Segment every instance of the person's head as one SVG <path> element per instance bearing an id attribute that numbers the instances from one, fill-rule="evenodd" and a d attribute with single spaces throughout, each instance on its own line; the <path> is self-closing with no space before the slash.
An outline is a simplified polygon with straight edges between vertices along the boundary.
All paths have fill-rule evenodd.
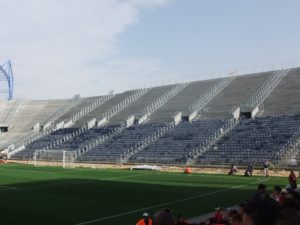
<path id="1" fill-rule="evenodd" d="M 273 187 L 273 193 L 281 193 L 282 189 L 280 186 L 277 185 Z"/>
<path id="2" fill-rule="evenodd" d="M 293 189 L 289 186 L 291 185 L 288 185 L 285 190 L 286 194 L 285 195 L 287 199 L 293 198 L 293 191 L 294 193 Z"/>
<path id="3" fill-rule="evenodd" d="M 260 192 L 265 192 L 266 188 L 267 187 L 263 184 L 259 184 L 257 190 Z"/>
<path id="4" fill-rule="evenodd" d="M 144 212 L 143 215 L 144 220 L 148 220 L 149 218 L 149 213 L 148 212 Z"/>
<path id="5" fill-rule="evenodd" d="M 290 173 L 292 175 L 294 175 L 294 172 L 291 168 Z"/>
<path id="6" fill-rule="evenodd" d="M 171 209 L 165 208 L 157 211 L 153 216 L 153 225 L 176 225 L 176 222 L 173 216 L 172 211 Z"/>

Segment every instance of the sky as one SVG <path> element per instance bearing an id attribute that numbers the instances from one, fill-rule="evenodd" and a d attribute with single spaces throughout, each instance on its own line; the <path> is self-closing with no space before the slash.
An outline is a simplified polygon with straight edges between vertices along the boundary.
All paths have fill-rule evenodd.
<path id="1" fill-rule="evenodd" d="M 117 93 L 130 89 L 170 83 L 194 77 L 200 80 L 213 78 L 209 73 L 220 71 L 233 71 L 240 68 L 283 62 L 300 61 L 300 31 L 299 27 L 300 17 L 300 0 L 131 0 L 0 0 L 0 65 L 11 59 L 15 81 L 14 98 L 45 99 L 70 98 L 76 94 L 83 96 L 105 95 L 112 90 Z M 6 85 L 2 81 L 0 85 Z"/>

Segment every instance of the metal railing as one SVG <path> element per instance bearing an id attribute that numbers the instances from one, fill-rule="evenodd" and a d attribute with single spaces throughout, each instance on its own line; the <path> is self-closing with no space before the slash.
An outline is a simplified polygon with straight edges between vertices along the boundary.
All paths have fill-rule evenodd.
<path id="1" fill-rule="evenodd" d="M 246 105 L 248 107 L 253 107 L 260 106 L 264 101 L 278 85 L 284 77 L 288 74 L 289 70 L 290 69 L 285 69 L 283 70 L 277 71 L 266 80 L 253 95 L 247 102 Z"/>
<path id="2" fill-rule="evenodd" d="M 152 134 L 145 138 L 140 142 L 133 147 L 129 149 L 125 153 L 121 154 L 118 160 L 120 162 L 127 162 L 130 157 L 135 154 L 139 152 L 154 142 L 167 133 L 171 132 L 176 126 L 177 125 L 173 122 L 171 122 L 165 127 L 160 128 L 160 129 Z"/>
<path id="3" fill-rule="evenodd" d="M 58 109 L 54 112 L 47 118 L 43 120 L 40 124 L 42 126 L 48 123 L 54 123 L 54 121 L 58 119 L 58 118 L 69 110 L 73 107 L 77 105 L 81 102 L 81 98 L 79 94 L 76 94 L 71 100 L 71 101 L 66 104 Z"/>
<path id="4" fill-rule="evenodd" d="M 114 94 L 110 93 L 110 94 L 103 97 L 101 97 L 96 100 L 89 105 L 82 109 L 78 112 L 73 115 L 70 120 L 74 123 L 73 124 L 80 119 L 85 116 L 89 113 L 93 111 L 102 105 L 113 97 L 114 97 Z"/>
<path id="5" fill-rule="evenodd" d="M 164 105 L 171 99 L 181 92 L 184 89 L 188 86 L 189 86 L 190 83 L 183 83 L 179 84 L 176 84 L 175 87 L 172 88 L 162 95 L 157 99 L 141 111 L 141 114 L 144 115 L 149 116 L 152 114 Z"/>
<path id="6" fill-rule="evenodd" d="M 11 151 L 22 146 L 25 146 L 47 135 L 56 130 L 57 130 L 54 124 L 53 124 L 46 130 L 39 132 L 34 132 L 18 140 L 9 146 L 9 151 Z M 74 123 L 81 118 L 93 110 L 97 108 L 101 105 L 103 104 L 111 98 L 113 97 L 113 94 L 109 94 L 109 95 L 102 97 L 98 99 L 92 103 L 88 106 L 81 110 L 77 113 L 72 116 L 71 119 L 73 122 Z"/>
<path id="7" fill-rule="evenodd" d="M 189 106 L 189 111 L 190 113 L 195 112 L 199 113 L 200 112 L 204 109 L 207 104 L 218 94 L 227 86 L 236 78 L 236 76 L 232 76 L 230 77 L 224 78 L 222 79 L 207 90 L 202 96 Z M 199 115 L 194 119 L 199 119 L 200 115 Z"/>
<path id="8" fill-rule="evenodd" d="M 97 138 L 89 142 L 89 143 L 82 146 L 77 150 L 77 155 L 78 157 L 87 152 L 93 149 L 99 145 L 109 140 L 115 136 L 119 134 L 124 130 L 126 129 L 126 125 L 125 124 L 121 124 L 121 126 L 108 133 Z"/>
<path id="9" fill-rule="evenodd" d="M 190 163 L 192 163 L 192 160 L 198 160 L 196 159 L 207 151 L 218 141 L 235 127 L 239 124 L 239 120 L 230 119 L 223 125 L 213 134 L 209 137 L 191 152 L 190 155 L 191 160 Z"/>
<path id="10" fill-rule="evenodd" d="M 248 74 L 268 72 L 279 70 L 295 68 L 300 67 L 300 60 L 296 60 L 292 61 L 289 61 L 281 62 L 266 64 L 252 66 L 246 67 L 237 68 L 225 70 L 211 72 L 200 74 L 185 74 L 184 76 L 169 78 L 166 80 L 162 80 L 144 83 L 134 84 L 129 88 L 129 90 L 134 89 L 138 89 L 147 87 L 151 87 L 169 85 L 180 83 L 185 83 L 203 80 L 220 78 L 225 77 L 232 76 L 232 70 L 233 72 L 234 70 L 234 75 L 233 76 L 238 76 Z"/>
<path id="11" fill-rule="evenodd" d="M 144 88 L 136 91 L 131 95 L 126 98 L 119 103 L 115 105 L 110 109 L 108 110 L 104 113 L 102 118 L 99 118 L 98 117 L 98 121 L 102 119 L 103 118 L 106 118 L 107 121 L 114 116 L 124 109 L 137 100 L 148 92 L 151 88 Z"/>

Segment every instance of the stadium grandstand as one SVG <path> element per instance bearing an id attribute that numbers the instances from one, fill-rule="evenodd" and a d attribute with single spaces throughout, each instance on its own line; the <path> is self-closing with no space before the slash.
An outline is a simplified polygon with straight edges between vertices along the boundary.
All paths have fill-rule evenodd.
<path id="1" fill-rule="evenodd" d="M 9 159 L 18 160 L 32 160 L 38 153 L 47 152 L 47 160 L 52 161 L 61 160 L 59 152 L 72 152 L 74 162 L 102 163 L 165 164 L 214 165 L 223 165 L 235 163 L 240 165 L 255 164 L 261 165 L 263 160 L 269 160 L 274 164 L 282 166 L 297 165 L 300 161 L 299 143 L 300 139 L 300 67 L 288 65 L 276 68 L 244 73 L 237 71 L 226 76 L 207 80 L 191 81 L 131 90 L 116 94 L 112 93 L 104 96 L 83 97 L 76 95 L 71 99 L 47 100 L 35 100 L 23 99 L 1 100 L 0 111 L 0 149 Z"/>

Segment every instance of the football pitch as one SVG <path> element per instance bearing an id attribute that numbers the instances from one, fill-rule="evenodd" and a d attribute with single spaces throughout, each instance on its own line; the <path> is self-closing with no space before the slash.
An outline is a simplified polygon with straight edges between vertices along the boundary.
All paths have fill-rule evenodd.
<path id="1" fill-rule="evenodd" d="M 115 224 L 132 225 L 140 218 L 143 212 L 149 212 L 151 216 L 157 210 L 161 208 L 172 208 L 175 215 L 183 214 L 187 217 L 195 217 L 211 211 L 217 206 L 228 207 L 240 203 L 252 194 L 260 182 L 267 185 L 269 192 L 275 184 L 285 186 L 287 178 L 274 177 L 267 179 L 263 177 L 250 177 L 204 174 L 192 174 L 174 173 L 155 171 L 135 171 L 116 169 L 87 169 L 83 168 L 65 169 L 58 167 L 35 167 L 30 165 L 12 164 L 0 165 L 0 204 L 1 224 L 8 225 L 20 225 L 24 224 L 33 225 L 109 225 Z"/>

